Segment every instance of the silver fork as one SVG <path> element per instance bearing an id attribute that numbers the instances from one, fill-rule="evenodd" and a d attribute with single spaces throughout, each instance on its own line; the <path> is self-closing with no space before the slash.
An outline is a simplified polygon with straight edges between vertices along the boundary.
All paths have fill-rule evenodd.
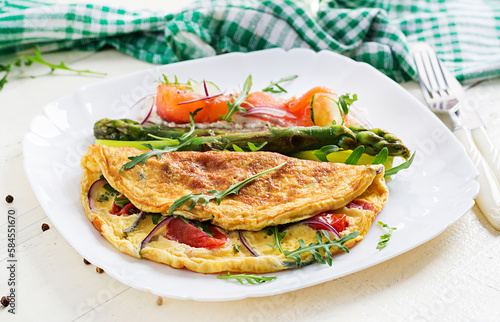
<path id="1" fill-rule="evenodd" d="M 419 45 L 419 47 L 415 47 L 413 54 L 417 69 L 422 92 L 425 100 L 430 108 L 435 112 L 439 112 L 452 113 L 457 111 L 459 102 L 456 96 L 452 92 L 450 86 L 447 81 L 444 71 L 435 53 L 425 46 Z"/>
<path id="2" fill-rule="evenodd" d="M 444 68 L 433 49 L 428 44 L 422 43 L 416 43 L 412 48 L 412 52 L 417 68 L 420 83 L 424 98 L 431 110 L 437 113 L 448 113 L 452 126 L 453 133 L 464 146 L 467 153 L 474 163 L 479 171 L 479 175 L 476 180 L 480 183 L 480 190 L 476 200 L 478 206 L 489 221 L 496 229 L 500 230 L 500 185 L 494 173 L 476 146 L 469 128 L 463 125 L 458 116 L 461 106 L 459 99 L 455 94 L 451 86 L 450 75 Z"/>

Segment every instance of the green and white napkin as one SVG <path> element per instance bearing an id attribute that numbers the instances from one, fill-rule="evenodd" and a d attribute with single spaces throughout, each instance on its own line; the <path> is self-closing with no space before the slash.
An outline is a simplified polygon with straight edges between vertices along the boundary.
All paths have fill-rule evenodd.
<path id="1" fill-rule="evenodd" d="M 331 50 L 370 64 L 398 82 L 417 77 L 409 50 L 412 42 L 425 41 L 432 45 L 440 57 L 459 80 L 476 80 L 500 76 L 500 0 L 338 0 L 322 1 L 316 9 L 299 1 L 279 0 L 262 1 L 252 0 L 208 0 L 196 2 L 177 14 L 167 14 L 156 11 L 133 11 L 95 4 L 58 5 L 32 1 L 0 1 L 0 55 L 30 51 L 38 44 L 42 52 L 66 49 L 95 50 L 110 45 L 125 53 L 145 61 L 162 64 L 236 51 L 245 52 L 277 47 L 288 49 L 299 47 L 317 50 Z"/>

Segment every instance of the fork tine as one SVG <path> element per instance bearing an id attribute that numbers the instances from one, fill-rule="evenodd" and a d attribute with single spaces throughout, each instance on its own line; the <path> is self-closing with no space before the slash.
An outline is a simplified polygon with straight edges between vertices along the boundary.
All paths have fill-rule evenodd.
<path id="1" fill-rule="evenodd" d="M 434 51 L 430 46 L 424 43 L 416 43 L 412 48 L 412 52 L 415 62 L 423 95 L 430 108 L 437 112 L 445 112 L 449 113 L 458 110 L 458 102 L 457 98 L 450 89 L 450 84 L 447 79 L 447 74 L 445 73 L 442 65 Z"/>
<path id="2" fill-rule="evenodd" d="M 417 72 L 420 77 L 419 78 L 422 91 L 425 100 L 429 103 L 430 101 L 433 97 L 430 89 L 429 78 L 429 77 L 427 73 L 423 64 L 422 55 L 420 51 L 415 51 L 413 57 L 414 55 L 414 60 L 417 68 Z"/>
<path id="3" fill-rule="evenodd" d="M 449 86 L 446 80 L 441 64 L 438 59 L 437 56 L 434 51 L 429 51 L 428 53 L 436 79 L 438 86 L 440 94 L 443 95 L 443 91 L 447 96 L 450 95 L 448 91 Z"/>
<path id="4" fill-rule="evenodd" d="M 439 90 L 439 86 L 437 82 L 437 77 L 432 64 L 431 58 L 428 51 L 424 51 L 422 57 L 423 64 L 426 71 L 431 89 L 433 95 L 431 96 L 436 97 L 438 93 L 439 94 L 440 94 Z"/>

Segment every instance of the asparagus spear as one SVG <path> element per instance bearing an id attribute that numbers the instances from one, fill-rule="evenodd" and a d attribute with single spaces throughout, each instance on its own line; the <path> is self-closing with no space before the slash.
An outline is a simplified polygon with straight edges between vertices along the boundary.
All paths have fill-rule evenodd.
<path id="1" fill-rule="evenodd" d="M 390 155 L 408 158 L 410 153 L 400 140 L 393 135 L 380 129 L 366 129 L 360 126 L 352 126 L 348 128 L 340 124 L 328 127 L 291 127 L 287 128 L 275 127 L 260 131 L 241 132 L 205 129 L 196 129 L 194 133 L 198 136 L 190 143 L 181 149 L 186 150 L 197 151 L 220 150 L 233 150 L 233 146 L 246 147 L 248 142 L 256 144 L 268 142 L 261 150 L 289 154 L 301 151 L 318 149 L 326 145 L 336 145 L 345 150 L 351 150 L 361 145 L 365 146 L 365 153 L 372 155 L 378 154 L 384 147 L 388 148 Z M 153 139 L 148 134 L 166 138 L 177 139 L 189 130 L 185 128 L 171 128 L 158 125 L 141 126 L 138 122 L 126 119 L 116 120 L 102 119 L 94 124 L 94 133 L 97 139 L 128 141 L 144 141 Z"/>
<path id="2" fill-rule="evenodd" d="M 97 139 L 128 141 L 143 141 L 152 140 L 149 134 L 162 137 L 166 137 L 176 139 L 189 131 L 189 128 L 185 127 L 172 128 L 159 125 L 152 125 L 142 126 L 139 122 L 128 119 L 113 120 L 106 118 L 97 121 L 94 125 L 94 134 Z M 204 136 L 221 134 L 225 134 L 226 131 L 210 129 L 195 129 L 194 133 L 198 136 Z"/>
<path id="3" fill-rule="evenodd" d="M 193 140 L 191 144 L 184 149 L 187 150 L 203 151 L 216 150 L 233 150 L 233 144 L 242 147 L 246 147 L 248 141 L 257 145 L 266 142 L 268 143 L 260 150 L 278 152 L 284 154 L 289 154 L 300 151 L 317 149 L 329 144 L 338 145 L 345 149 L 355 145 L 355 134 L 344 126 L 333 126 L 328 128 L 314 127 L 296 127 L 284 128 L 274 127 L 264 131 L 252 132 L 230 132 L 224 135 L 199 137 Z"/>
<path id="4" fill-rule="evenodd" d="M 349 129 L 355 133 L 358 146 L 362 144 L 365 148 L 364 153 L 371 155 L 376 155 L 385 147 L 387 147 L 389 151 L 389 155 L 394 156 L 400 156 L 407 159 L 411 156 L 409 149 L 394 135 L 384 130 L 376 128 L 374 129 L 367 129 L 362 126 L 358 125 L 350 126 L 349 125 Z"/>

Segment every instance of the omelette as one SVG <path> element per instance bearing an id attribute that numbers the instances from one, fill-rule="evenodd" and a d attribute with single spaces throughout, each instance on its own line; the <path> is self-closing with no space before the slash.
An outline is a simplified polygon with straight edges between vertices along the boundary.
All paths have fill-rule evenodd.
<path id="1" fill-rule="evenodd" d="M 92 145 L 80 161 L 83 170 L 81 200 L 88 218 L 96 229 L 117 249 L 129 255 L 167 264 L 175 268 L 183 268 L 202 273 L 235 272 L 264 273 L 299 267 L 315 262 L 319 255 L 303 251 L 299 257 L 290 255 L 304 245 L 342 240 L 342 244 L 330 248 L 331 253 L 342 251 L 363 239 L 375 217 L 388 199 L 383 165 L 352 165 L 296 159 L 272 152 L 195 152 L 191 151 L 165 153 L 159 158 L 153 156 L 129 169 L 121 169 L 131 156 L 136 156 L 145 152 L 132 148 L 116 148 Z M 219 200 L 210 197 L 206 202 L 178 203 L 181 198 L 199 201 L 195 197 L 211 195 L 228 190 L 250 177 L 255 177 L 235 193 L 228 194 Z M 318 252 L 323 257 L 324 250 Z"/>

